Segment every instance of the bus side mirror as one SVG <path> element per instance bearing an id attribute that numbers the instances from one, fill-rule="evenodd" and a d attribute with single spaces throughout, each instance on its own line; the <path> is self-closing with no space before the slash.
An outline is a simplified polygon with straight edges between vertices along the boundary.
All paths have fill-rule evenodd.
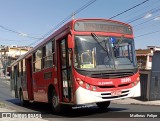
<path id="1" fill-rule="evenodd" d="M 68 38 L 68 48 L 72 49 L 74 46 L 74 42 L 71 35 L 69 33 Z"/>

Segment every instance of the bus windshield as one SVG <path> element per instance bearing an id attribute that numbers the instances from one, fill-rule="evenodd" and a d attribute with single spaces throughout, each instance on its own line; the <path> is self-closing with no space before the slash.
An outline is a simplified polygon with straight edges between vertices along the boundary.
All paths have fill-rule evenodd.
<path id="1" fill-rule="evenodd" d="M 106 70 L 125 69 L 132 69 L 136 67 L 137 65 L 136 66 L 135 52 L 134 43 L 133 39 L 126 38 L 122 37 L 116 37 L 102 36 L 98 36 L 96 40 L 93 36 L 75 36 L 75 40 L 74 59 L 74 64 L 75 68 L 85 70 L 95 71 L 100 70 Z"/>

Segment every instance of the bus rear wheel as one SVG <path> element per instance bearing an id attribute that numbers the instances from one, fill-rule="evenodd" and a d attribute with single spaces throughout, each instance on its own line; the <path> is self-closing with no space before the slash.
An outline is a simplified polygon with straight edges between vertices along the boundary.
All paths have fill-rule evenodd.
<path id="1" fill-rule="evenodd" d="M 27 106 L 29 102 L 26 100 L 24 100 L 23 94 L 21 90 L 19 92 L 20 105 L 23 106 Z"/>
<path id="2" fill-rule="evenodd" d="M 107 102 L 100 102 L 96 103 L 98 107 L 102 110 L 106 110 L 109 106 L 110 105 L 110 101 L 105 101 Z"/>

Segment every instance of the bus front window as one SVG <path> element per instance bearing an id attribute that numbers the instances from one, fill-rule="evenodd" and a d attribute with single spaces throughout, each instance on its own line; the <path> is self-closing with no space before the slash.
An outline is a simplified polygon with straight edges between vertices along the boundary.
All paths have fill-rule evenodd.
<path id="1" fill-rule="evenodd" d="M 127 69 L 131 69 L 136 67 L 135 55 L 134 51 L 135 51 L 134 47 L 134 43 L 133 39 L 123 38 L 123 39 L 116 37 L 107 37 L 102 36 L 97 38 L 100 38 L 96 40 L 91 36 L 75 36 L 75 40 L 74 59 L 74 64 L 75 68 L 79 69 L 95 71 L 100 70 Z"/>

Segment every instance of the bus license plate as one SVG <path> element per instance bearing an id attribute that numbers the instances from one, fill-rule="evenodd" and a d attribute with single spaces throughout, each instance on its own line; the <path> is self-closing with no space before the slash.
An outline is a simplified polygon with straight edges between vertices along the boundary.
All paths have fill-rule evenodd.
<path id="1" fill-rule="evenodd" d="M 119 90 L 111 92 L 111 96 L 117 96 L 121 95 L 121 92 L 122 91 Z"/>

